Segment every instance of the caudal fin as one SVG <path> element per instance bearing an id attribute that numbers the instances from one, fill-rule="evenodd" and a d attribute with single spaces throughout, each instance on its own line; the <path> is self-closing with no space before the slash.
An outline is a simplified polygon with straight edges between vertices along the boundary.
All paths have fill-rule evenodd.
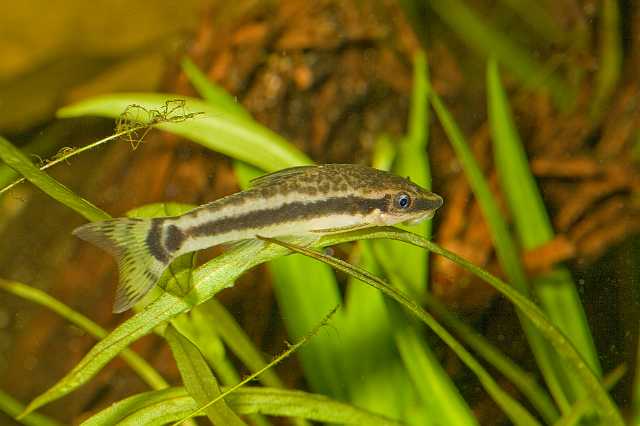
<path id="1" fill-rule="evenodd" d="M 149 219 L 118 218 L 100 222 L 90 223 L 77 228 L 73 231 L 74 235 L 99 247 L 110 253 L 116 259 L 119 270 L 119 285 L 117 289 L 113 312 L 118 313 L 128 310 L 146 294 L 158 280 L 172 259 L 164 250 L 161 256 L 152 254 L 153 249 L 150 245 L 157 246 L 158 234 L 162 233 L 158 228 L 162 226 L 162 219 Z"/>

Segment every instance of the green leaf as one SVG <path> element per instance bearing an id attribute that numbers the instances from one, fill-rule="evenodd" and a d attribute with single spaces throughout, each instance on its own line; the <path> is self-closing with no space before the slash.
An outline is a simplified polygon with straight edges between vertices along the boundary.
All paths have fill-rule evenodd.
<path id="1" fill-rule="evenodd" d="M 110 216 L 86 200 L 80 197 L 75 194 L 65 186 L 42 171 L 37 167 L 18 149 L 7 140 L 0 136 L 0 159 L 12 168 L 21 174 L 28 180 L 48 195 L 61 203 L 77 212 L 89 220 L 93 221 L 104 220 L 110 218 Z"/>
<path id="2" fill-rule="evenodd" d="M 598 30 L 599 40 L 599 55 L 595 78 L 595 86 L 591 108 L 592 115 L 596 120 L 602 116 L 606 111 L 607 103 L 616 89 L 622 71 L 623 57 L 624 53 L 623 48 L 623 40 L 621 32 L 622 26 L 620 22 L 620 13 L 618 0 L 605 0 L 599 3 L 599 26 Z"/>
<path id="3" fill-rule="evenodd" d="M 190 307 L 187 303 L 168 293 L 163 293 L 163 295 L 144 310 L 123 323 L 114 330 L 106 337 L 97 343 L 67 375 L 43 394 L 34 399 L 20 416 L 20 418 L 48 403 L 68 394 L 89 380 L 99 372 L 101 368 L 105 365 L 132 342 L 150 332 L 153 328 L 180 313 L 185 311 Z"/>
<path id="4" fill-rule="evenodd" d="M 571 426 L 579 424 L 583 417 L 589 414 L 591 410 L 591 401 L 588 397 L 584 397 L 576 402 L 571 408 L 572 409 L 553 425 L 556 426 Z M 608 390 L 612 389 L 622 378 L 625 374 L 627 370 L 625 364 L 622 364 L 606 375 L 603 379 L 602 384 Z M 587 425 L 589 422 L 587 419 Z"/>
<path id="5" fill-rule="evenodd" d="M 311 340 L 311 338 L 317 335 L 321 328 L 327 325 L 329 321 L 338 309 L 337 305 L 318 323 L 300 339 L 295 344 L 287 344 L 287 349 L 274 358 L 262 369 L 251 374 L 238 383 L 230 387 L 216 397 L 194 411 L 171 425 L 178 426 L 183 422 L 193 417 L 210 406 L 221 400 L 256 378 L 269 369 L 277 365 L 283 360 L 288 357 Z"/>
<path id="6" fill-rule="evenodd" d="M 224 342 L 234 354 L 251 372 L 255 372 L 265 367 L 267 363 L 259 350 L 229 312 L 225 308 L 217 299 L 213 298 L 196 308 L 204 318 L 206 318 L 209 326 L 214 328 Z M 276 388 L 284 387 L 285 386 L 273 370 L 267 370 L 258 378 L 264 385 Z"/>
<path id="7" fill-rule="evenodd" d="M 269 267 L 273 275 L 274 289 L 288 333 L 294 339 L 299 339 L 333 307 L 342 303 L 335 277 L 331 269 L 310 259 L 299 256 L 289 256 L 272 260 Z M 341 340 L 337 334 L 325 330 L 300 350 L 299 355 L 306 378 L 312 390 L 341 399 L 346 399 L 346 392 L 341 365 Z M 342 312 L 338 312 L 334 320 L 335 326 L 339 329 L 342 319 Z"/>
<path id="8" fill-rule="evenodd" d="M 387 301 L 386 306 L 391 320 L 394 339 L 413 384 L 421 399 L 426 414 L 430 414 L 431 419 L 437 419 L 434 424 L 441 422 L 448 425 L 477 425 L 478 423 L 471 410 L 458 391 L 436 356 L 426 343 L 422 332 L 422 327 L 411 318 L 395 303 Z M 525 419 L 522 424 L 527 424 Z"/>
<path id="9" fill-rule="evenodd" d="M 0 391 L 0 410 L 9 416 L 14 417 L 24 410 L 23 405 L 8 394 L 1 390 Z M 56 421 L 38 413 L 32 413 L 21 420 L 21 423 L 28 426 L 60 426 L 61 424 Z"/>
<path id="10" fill-rule="evenodd" d="M 354 279 L 349 277 L 345 297 L 344 320 L 341 325 L 340 332 L 343 352 L 344 380 L 349 389 L 349 400 L 356 405 L 391 417 L 408 419 L 408 424 L 417 424 L 428 425 L 432 423 L 432 417 L 421 419 L 417 414 L 428 410 L 417 396 L 408 373 L 399 356 L 392 334 L 392 324 L 386 309 L 384 297 L 379 291 L 367 286 L 363 286 Z M 350 257 L 360 266 L 375 271 L 377 267 L 368 244 L 358 244 Z M 407 412 L 413 413 L 408 417 Z"/>
<path id="11" fill-rule="evenodd" d="M 229 112 L 223 107 L 213 106 L 205 102 L 192 98 L 181 98 L 186 102 L 185 111 L 193 113 L 202 113 L 188 120 L 168 121 L 153 124 L 156 128 L 185 137 L 208 148 L 248 163 L 267 171 L 275 171 L 283 168 L 311 163 L 307 157 L 277 134 L 251 119 Z M 135 104 L 147 111 L 161 110 L 168 103 L 176 100 L 176 94 L 129 93 L 108 95 L 88 99 L 62 109 L 58 112 L 58 116 L 64 118 L 90 115 L 119 118 L 128 107 Z"/>
<path id="12" fill-rule="evenodd" d="M 40 159 L 53 155 L 57 159 L 62 153 L 67 151 L 60 145 L 65 144 L 69 136 L 71 126 L 66 123 L 56 121 L 46 127 L 26 143 L 19 148 L 28 157 Z M 0 164 L 0 189 L 10 184 L 19 178 L 19 173 L 4 164 Z M 1 195 L 4 190 L 0 190 Z M 49 163 L 45 161 L 45 165 Z"/>
<path id="13" fill-rule="evenodd" d="M 535 88 L 542 86 L 560 107 L 567 108 L 574 100 L 573 90 L 550 69 L 538 63 L 526 49 L 515 43 L 509 35 L 498 31 L 475 13 L 461 0 L 432 0 L 428 4 L 438 15 L 463 41 L 486 56 L 494 56 L 502 63 L 527 86 Z"/>
<path id="14" fill-rule="evenodd" d="M 249 114 L 236 99 L 222 88 L 214 84 L 209 79 L 186 55 L 181 62 L 181 66 L 187 77 L 191 83 L 203 99 L 213 106 L 224 110 L 230 114 L 250 118 Z"/>
<path id="15" fill-rule="evenodd" d="M 107 331 L 88 318 L 40 290 L 17 282 L 0 279 L 0 288 L 13 294 L 39 304 L 58 314 L 64 318 L 98 339 L 104 338 L 107 334 Z M 157 371 L 135 352 L 129 349 L 123 349 L 120 355 L 138 375 L 152 388 L 157 390 L 168 387 L 167 383 Z"/>
<path id="16" fill-rule="evenodd" d="M 232 362 L 227 356 L 224 344 L 219 332 L 221 325 L 216 322 L 213 318 L 206 314 L 207 306 L 212 302 L 216 302 L 215 298 L 213 298 L 203 304 L 195 307 L 187 313 L 174 318 L 171 322 L 179 331 L 183 335 L 196 345 L 215 374 L 223 384 L 232 385 L 240 381 L 240 376 Z"/>
<path id="17" fill-rule="evenodd" d="M 390 426 L 401 424 L 394 421 L 338 401 L 333 400 L 322 395 L 312 394 L 300 391 L 267 388 L 243 387 L 228 395 L 226 399 L 230 407 L 239 414 L 250 414 L 259 413 L 274 416 L 306 418 L 313 421 L 352 425 Z M 109 424 L 130 425 L 162 424 L 178 420 L 196 409 L 197 405 L 184 388 L 171 388 L 162 391 L 146 392 L 129 397 L 112 405 L 88 419 L 81 425 L 86 426 L 95 426 Z"/>
<path id="18" fill-rule="evenodd" d="M 475 375 L 488 393 L 514 423 L 520 425 L 535 425 L 539 424 L 531 414 L 507 393 L 500 386 L 473 356 L 429 314 L 414 301 L 401 292 L 367 271 L 349 264 L 339 259 L 324 254 L 315 250 L 279 240 L 267 238 L 262 238 L 266 241 L 285 247 L 294 252 L 303 254 L 327 264 L 379 290 L 384 294 L 400 304 L 424 323 L 454 351 L 463 362 Z M 435 245 L 422 237 L 393 228 L 380 228 L 376 231 L 371 230 L 342 234 L 367 238 L 373 235 L 384 235 L 388 238 L 409 242 L 424 248 L 433 248 Z M 474 266 L 451 253 L 438 247 L 439 252 L 448 254 L 448 258 L 455 256 L 455 261 L 465 267 Z M 488 276 L 496 280 L 498 279 L 483 271 L 482 271 L 484 279 Z M 507 284 L 501 283 L 506 288 Z M 476 272 L 480 269 L 476 268 Z"/>
<path id="19" fill-rule="evenodd" d="M 521 264 L 517 247 L 510 235 L 503 217 L 484 177 L 461 131 L 439 97 L 434 92 L 430 91 L 430 99 L 434 109 L 446 133 L 463 168 L 489 228 L 499 262 L 510 281 L 522 294 L 529 295 L 529 289 L 524 270 Z M 538 365 L 555 400 L 562 410 L 567 410 L 570 405 L 566 394 L 562 386 L 560 374 L 555 365 L 553 352 L 549 345 L 522 314 L 518 312 L 521 324 Z"/>
<path id="20" fill-rule="evenodd" d="M 501 0 L 501 2 L 518 14 L 520 19 L 532 29 L 536 31 L 538 36 L 542 37 L 547 42 L 557 45 L 561 45 L 566 42 L 567 36 L 564 32 L 564 29 L 560 27 L 559 23 L 552 14 L 554 10 L 543 3 L 545 2 L 533 2 L 525 0 Z"/>
<path id="21" fill-rule="evenodd" d="M 440 422 L 453 425 L 476 425 L 477 421 L 450 378 L 424 340 L 423 327 L 396 305 L 387 301 L 381 308 L 386 312 L 378 316 L 380 321 L 391 321 L 391 332 L 410 380 L 419 397 L 422 414 L 425 419 L 439 419 L 434 424 Z M 397 153 L 394 157 L 393 170 L 396 174 L 409 177 L 420 186 L 427 188 L 431 187 L 429 167 L 427 152 L 429 114 L 427 92 L 427 65 L 424 53 L 420 52 L 414 56 L 414 80 L 408 134 L 399 143 Z M 371 244 L 378 258 L 384 258 L 383 268 L 387 277 L 391 277 L 393 284 L 416 299 L 420 298 L 427 289 L 428 278 L 427 274 L 428 252 L 420 248 L 393 241 L 376 241 Z M 426 237 L 430 234 L 431 222 L 427 221 L 412 227 L 400 226 Z M 363 256 L 370 255 L 371 251 L 363 250 Z M 383 168 L 380 164 L 374 163 L 374 167 Z"/>
<path id="22" fill-rule="evenodd" d="M 165 337 L 169 343 L 177 363 L 183 382 L 191 397 L 200 405 L 204 405 L 211 400 L 215 398 L 221 393 L 217 381 L 209 369 L 208 365 L 195 345 L 177 331 L 173 326 L 169 325 L 165 330 Z M 214 424 L 229 425 L 243 425 L 245 424 L 227 405 L 224 400 L 221 400 L 210 406 L 205 410 L 209 418 Z"/>
<path id="23" fill-rule="evenodd" d="M 186 203 L 164 202 L 158 202 L 144 205 L 128 211 L 126 215 L 133 218 L 148 218 L 168 216 L 176 216 L 184 214 L 197 207 L 196 205 Z"/>
<path id="24" fill-rule="evenodd" d="M 409 176 L 414 183 L 431 190 L 431 176 L 427 153 L 429 116 L 428 101 L 428 72 L 426 58 L 424 52 L 418 52 L 414 58 L 413 87 L 408 134 L 400 143 L 391 171 L 400 176 Z M 406 245 L 388 241 L 389 242 L 379 242 L 384 245 L 389 257 L 398 260 L 394 268 L 395 272 L 401 277 L 403 281 L 411 286 L 411 291 L 420 294 L 426 291 L 428 286 L 428 252 Z M 399 227 L 427 237 L 431 234 L 432 221 L 425 221 L 417 225 Z M 406 269 L 405 265 L 413 265 Z"/>
<path id="25" fill-rule="evenodd" d="M 504 376 L 526 397 L 533 407 L 537 409 L 540 414 L 547 423 L 552 423 L 559 418 L 558 411 L 547 393 L 537 382 L 532 374 L 524 370 L 516 363 L 503 353 L 483 336 L 458 318 L 451 312 L 447 310 L 443 303 L 428 293 L 423 295 L 427 309 L 435 314 L 437 318 L 458 335 L 463 342 Z"/>
<path id="26" fill-rule="evenodd" d="M 501 185 L 506 196 L 514 221 L 517 235 L 523 248 L 529 251 L 553 240 L 554 233 L 541 196 L 529 167 L 525 152 L 511 115 L 506 95 L 500 81 L 497 63 L 493 60 L 488 63 L 487 78 L 490 123 L 494 145 L 495 160 Z M 562 267 L 556 267 L 553 271 L 533 280 L 533 288 L 545 311 L 550 317 L 553 323 L 567 335 L 594 371 L 599 375 L 601 370 L 595 347 L 578 293 L 569 271 Z M 557 374 L 562 378 L 562 383 L 569 383 L 563 387 L 566 394 L 573 395 L 573 399 L 584 396 L 584 390 L 574 377 L 563 377 L 565 370 L 561 363 L 555 362 Z"/>
<path id="27" fill-rule="evenodd" d="M 287 251 L 276 247 L 265 249 L 262 241 L 251 241 L 238 245 L 193 271 L 193 286 L 190 292 L 181 299 L 165 291 L 143 310 L 121 324 L 93 347 L 85 357 L 63 378 L 50 389 L 32 401 L 21 415 L 25 415 L 34 410 L 73 391 L 93 377 L 108 362 L 133 341 L 176 316 L 207 300 L 225 288 L 230 287 L 242 273 L 254 266 L 281 256 Z M 310 244 L 309 239 L 293 239 L 299 243 Z"/>
<path id="28" fill-rule="evenodd" d="M 301 256 L 292 256 L 273 260 L 269 266 L 273 279 L 274 290 L 289 336 L 298 340 L 334 306 L 341 304 L 341 298 L 335 277 L 330 268 Z M 336 335 L 331 333 L 322 333 L 300 350 L 298 354 L 307 380 L 312 390 L 341 399 L 346 399 L 345 373 L 342 369 L 344 353 L 341 348 L 342 343 Z M 251 179 L 259 176 L 260 172 L 254 169 L 248 168 L 245 163 L 236 162 L 235 171 L 242 177 L 241 183 L 244 188 Z M 342 312 L 333 320 L 338 328 L 342 328 Z"/>
<path id="29" fill-rule="evenodd" d="M 434 253 L 442 256 L 456 263 L 493 287 L 514 304 L 530 321 L 555 349 L 560 356 L 566 361 L 566 365 L 582 380 L 585 387 L 608 421 L 613 425 L 625 425 L 619 411 L 601 384 L 598 378 L 588 366 L 583 358 L 563 333 L 554 326 L 536 304 L 531 301 L 520 292 L 494 276 L 461 257 L 420 236 L 393 228 L 383 227 L 351 232 L 345 232 L 338 237 L 334 236 L 330 239 L 321 239 L 320 245 L 331 244 L 354 240 L 387 238 L 395 239 L 424 248 Z M 317 257 L 319 253 L 298 246 L 290 249 L 294 251 Z M 284 244 L 281 240 L 276 244 Z"/>

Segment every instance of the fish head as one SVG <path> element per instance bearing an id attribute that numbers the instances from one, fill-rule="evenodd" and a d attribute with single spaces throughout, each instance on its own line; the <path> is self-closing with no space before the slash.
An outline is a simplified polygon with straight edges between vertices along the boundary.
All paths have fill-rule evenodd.
<path id="1" fill-rule="evenodd" d="M 382 189 L 384 193 L 384 198 L 387 200 L 386 207 L 380 210 L 376 223 L 380 225 L 394 225 L 400 223 L 405 223 L 410 225 L 414 225 L 433 217 L 435 213 L 443 204 L 443 198 L 437 194 L 419 186 L 407 178 L 403 178 L 389 174 L 388 179 L 384 182 L 386 183 Z"/>

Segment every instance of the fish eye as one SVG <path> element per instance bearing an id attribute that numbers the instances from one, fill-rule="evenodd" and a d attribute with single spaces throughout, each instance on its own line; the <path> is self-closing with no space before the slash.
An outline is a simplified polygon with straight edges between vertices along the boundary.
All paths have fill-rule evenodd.
<path id="1" fill-rule="evenodd" d="M 411 204 L 411 197 L 407 194 L 403 192 L 398 194 L 397 194 L 395 198 L 395 206 L 399 209 L 407 209 Z"/>

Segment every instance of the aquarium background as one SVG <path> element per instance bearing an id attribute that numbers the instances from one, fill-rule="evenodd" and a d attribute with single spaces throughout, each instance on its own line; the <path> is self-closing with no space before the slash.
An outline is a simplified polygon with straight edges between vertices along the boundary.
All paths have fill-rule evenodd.
<path id="1" fill-rule="evenodd" d="M 305 343 L 280 363 L 203 412 L 198 424 L 409 424 L 413 425 L 600 424 L 640 424 L 640 376 L 638 372 L 640 181 L 640 3 L 632 1 L 470 1 L 237 1 L 95 1 L 57 1 L 0 3 L 0 187 L 5 188 L 22 175 L 29 179 L 0 193 L 0 424 L 171 424 L 260 369 L 296 342 Z M 239 257 L 252 255 L 249 248 L 227 263 L 239 274 L 235 284 L 157 322 L 111 312 L 118 270 L 109 256 L 70 235 L 75 226 L 110 215 L 168 216 L 245 188 L 259 174 L 311 162 L 367 164 L 406 176 L 443 196 L 446 202 L 430 223 L 409 229 L 500 278 L 535 304 L 578 353 L 595 384 L 576 372 L 557 342 L 537 329 L 536 316 L 473 272 L 440 255 L 397 242 L 344 240 L 324 252 L 372 273 L 433 317 L 433 321 L 357 280 L 355 270 L 339 271 L 308 257 L 274 255 L 274 260 L 245 270 Z M 70 388 L 37 405 L 37 416 L 14 419 L 26 406 L 81 366 L 99 338 L 134 323 L 148 328 L 121 358 L 114 353 Z M 187 273 L 167 282 L 170 293 L 196 284 L 209 264 L 222 269 L 215 259 L 234 248 L 216 247 L 176 266 Z M 142 401 L 114 413 L 110 408 L 134 395 Z M 81 148 L 110 137 L 86 152 Z"/>

